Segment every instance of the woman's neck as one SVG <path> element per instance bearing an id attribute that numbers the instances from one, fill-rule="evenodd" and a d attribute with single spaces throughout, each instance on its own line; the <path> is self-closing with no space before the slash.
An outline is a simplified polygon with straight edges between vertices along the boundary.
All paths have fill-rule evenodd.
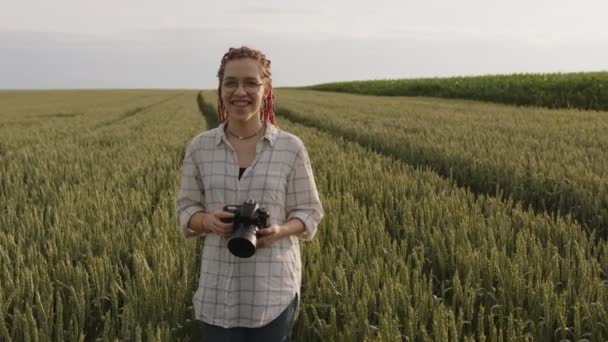
<path id="1" fill-rule="evenodd" d="M 263 127 L 263 123 L 259 119 L 255 118 L 245 122 L 236 120 L 232 120 L 228 117 L 226 130 L 228 130 L 232 133 L 240 137 L 247 137 L 256 134 Z"/>

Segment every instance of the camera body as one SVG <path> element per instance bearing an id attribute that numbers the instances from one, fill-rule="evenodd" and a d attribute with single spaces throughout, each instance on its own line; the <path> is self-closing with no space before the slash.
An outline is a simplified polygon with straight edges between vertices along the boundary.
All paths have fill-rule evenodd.
<path id="1" fill-rule="evenodd" d="M 245 202 L 241 205 L 227 205 L 223 207 L 223 211 L 234 213 L 234 218 L 226 219 L 220 219 L 226 223 L 234 223 L 234 232 L 228 242 L 228 247 L 231 253 L 236 256 L 242 258 L 249 258 L 255 254 L 257 241 L 257 232 L 259 228 L 265 228 L 269 226 L 269 215 L 265 209 L 259 207 L 258 203 L 250 199 Z"/>

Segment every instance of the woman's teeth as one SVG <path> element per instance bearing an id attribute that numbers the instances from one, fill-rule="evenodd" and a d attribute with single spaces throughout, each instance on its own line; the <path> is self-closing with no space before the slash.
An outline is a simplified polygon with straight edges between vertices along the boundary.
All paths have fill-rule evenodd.
<path id="1" fill-rule="evenodd" d="M 250 102 L 248 101 L 233 101 L 233 103 L 235 106 L 244 107 L 250 104 Z"/>

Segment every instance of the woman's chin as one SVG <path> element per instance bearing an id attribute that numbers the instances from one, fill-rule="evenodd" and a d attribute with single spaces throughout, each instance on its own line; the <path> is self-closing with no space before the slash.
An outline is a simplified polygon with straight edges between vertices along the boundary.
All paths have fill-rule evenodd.
<path id="1" fill-rule="evenodd" d="M 234 116 L 235 119 L 246 120 L 250 119 L 253 116 L 255 116 L 256 112 L 252 111 L 250 107 L 234 107 L 229 109 L 229 113 Z"/>

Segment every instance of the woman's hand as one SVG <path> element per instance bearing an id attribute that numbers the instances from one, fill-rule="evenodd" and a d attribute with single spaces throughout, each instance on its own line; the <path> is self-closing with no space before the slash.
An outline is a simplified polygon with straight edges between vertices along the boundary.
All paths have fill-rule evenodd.
<path id="1" fill-rule="evenodd" d="M 257 247 L 262 248 L 271 246 L 274 242 L 284 237 L 284 232 L 281 226 L 277 224 L 273 224 L 266 228 L 262 228 L 257 231 L 258 238 L 257 239 Z"/>
<path id="2" fill-rule="evenodd" d="M 281 225 L 273 224 L 266 228 L 259 229 L 257 234 L 258 236 L 257 243 L 257 247 L 267 247 L 271 246 L 274 242 L 280 239 L 287 237 L 291 235 L 296 235 L 296 236 L 305 232 L 305 224 L 301 219 L 297 218 L 292 218 L 287 222 Z"/>
<path id="3" fill-rule="evenodd" d="M 221 221 L 221 219 L 234 219 L 235 213 L 227 212 L 221 209 L 219 209 L 205 215 L 202 220 L 202 227 L 201 227 L 203 231 L 216 234 L 226 238 L 230 237 L 232 235 L 234 226 L 233 222 L 226 223 Z"/>

